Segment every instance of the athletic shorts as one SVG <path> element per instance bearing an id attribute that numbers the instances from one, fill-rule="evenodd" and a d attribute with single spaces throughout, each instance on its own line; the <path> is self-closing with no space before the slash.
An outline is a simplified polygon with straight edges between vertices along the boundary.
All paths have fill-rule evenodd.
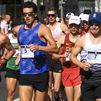
<path id="1" fill-rule="evenodd" d="M 80 68 L 78 67 L 76 68 L 64 68 L 63 72 L 62 73 L 62 82 L 64 87 L 69 86 L 73 86 L 73 87 L 81 84 L 81 79 L 80 72 Z"/>
<path id="2" fill-rule="evenodd" d="M 58 60 L 60 59 L 52 59 L 52 56 L 48 54 L 47 55 L 47 61 L 46 59 L 47 63 L 48 66 L 49 70 L 50 71 L 60 73 L 62 73 L 62 65 L 60 61 Z"/>
<path id="3" fill-rule="evenodd" d="M 20 74 L 19 83 L 20 86 L 24 86 L 22 85 L 28 86 L 32 86 L 34 90 L 35 89 L 38 90 L 42 92 L 46 91 L 48 88 L 49 77 L 49 73 L 47 72 L 43 72 L 45 73 L 35 74 Z"/>
<path id="4" fill-rule="evenodd" d="M 20 72 L 19 70 L 14 70 L 7 68 L 5 77 L 11 78 L 15 78 L 15 79 L 19 80 Z"/>
<path id="5" fill-rule="evenodd" d="M 87 83 L 82 83 L 81 88 L 81 96 L 82 94 L 81 99 L 84 101 L 96 101 L 97 98 L 100 98 L 101 100 L 101 81 L 95 81 L 97 82 Z"/>

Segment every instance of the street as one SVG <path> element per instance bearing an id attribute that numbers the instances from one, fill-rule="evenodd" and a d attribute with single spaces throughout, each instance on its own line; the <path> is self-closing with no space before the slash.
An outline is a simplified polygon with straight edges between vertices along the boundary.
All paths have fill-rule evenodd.
<path id="1" fill-rule="evenodd" d="M 5 72 L 2 72 L 1 74 L 2 82 L 0 82 L 0 101 L 6 101 L 7 92 L 6 88 L 5 77 Z M 21 101 L 19 100 L 18 91 L 18 85 L 15 92 L 14 101 Z M 64 100 L 62 101 L 66 101 L 65 95 L 63 91 L 62 92 L 62 96 Z"/>

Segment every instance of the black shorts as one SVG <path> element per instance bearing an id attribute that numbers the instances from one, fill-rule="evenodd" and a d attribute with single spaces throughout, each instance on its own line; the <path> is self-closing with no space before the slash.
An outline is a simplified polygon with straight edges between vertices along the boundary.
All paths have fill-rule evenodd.
<path id="1" fill-rule="evenodd" d="M 47 72 L 43 72 L 45 73 L 35 74 L 20 74 L 19 83 L 19 85 L 32 86 L 34 90 L 35 89 L 38 90 L 42 92 L 46 91 L 48 88 L 49 77 L 49 73 Z"/>
<path id="2" fill-rule="evenodd" d="M 97 82 L 87 83 L 83 83 L 81 86 L 81 90 L 82 94 L 81 99 L 84 101 L 96 101 L 97 98 L 100 98 L 101 100 L 101 81 L 95 81 Z"/>
<path id="3" fill-rule="evenodd" d="M 18 70 L 14 70 L 7 68 L 6 72 L 5 77 L 11 78 L 15 78 L 15 79 L 19 80 L 20 71 Z"/>
<path id="4" fill-rule="evenodd" d="M 58 60 L 60 59 L 52 59 L 52 56 L 48 54 L 47 57 L 47 63 L 49 70 L 50 71 L 60 73 L 62 73 L 62 65 L 60 61 Z"/>

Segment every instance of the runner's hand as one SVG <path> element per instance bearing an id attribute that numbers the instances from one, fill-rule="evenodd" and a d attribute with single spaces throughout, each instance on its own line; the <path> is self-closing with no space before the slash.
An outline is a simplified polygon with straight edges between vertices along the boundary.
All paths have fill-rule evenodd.
<path id="1" fill-rule="evenodd" d="M 81 68 L 85 71 L 89 71 L 91 65 L 88 63 L 86 62 L 81 64 Z"/>
<path id="2" fill-rule="evenodd" d="M 15 62 L 16 65 L 19 65 L 20 59 L 20 54 L 17 54 L 17 56 Z"/>
<path id="3" fill-rule="evenodd" d="M 28 49 L 29 47 L 31 51 L 34 51 L 39 50 L 39 45 L 30 44 L 29 46 L 28 44 Z"/>
<path id="4" fill-rule="evenodd" d="M 0 61 L 0 67 L 4 65 L 6 62 L 6 60 L 1 58 Z"/>

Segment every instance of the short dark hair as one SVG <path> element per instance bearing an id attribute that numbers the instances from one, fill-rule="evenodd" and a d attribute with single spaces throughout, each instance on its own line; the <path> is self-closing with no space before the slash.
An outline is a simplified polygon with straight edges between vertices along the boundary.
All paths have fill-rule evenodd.
<path id="1" fill-rule="evenodd" d="M 82 12 L 85 14 L 91 14 L 91 10 L 90 9 L 86 9 Z"/>
<path id="2" fill-rule="evenodd" d="M 37 11 L 37 7 L 35 3 L 28 1 L 26 2 L 24 2 L 22 6 L 22 10 L 24 8 L 33 8 L 33 12 L 36 13 Z"/>
<path id="3" fill-rule="evenodd" d="M 48 8 L 48 11 L 54 11 L 56 15 L 57 13 L 57 12 L 55 8 L 56 7 L 52 7 Z"/>

